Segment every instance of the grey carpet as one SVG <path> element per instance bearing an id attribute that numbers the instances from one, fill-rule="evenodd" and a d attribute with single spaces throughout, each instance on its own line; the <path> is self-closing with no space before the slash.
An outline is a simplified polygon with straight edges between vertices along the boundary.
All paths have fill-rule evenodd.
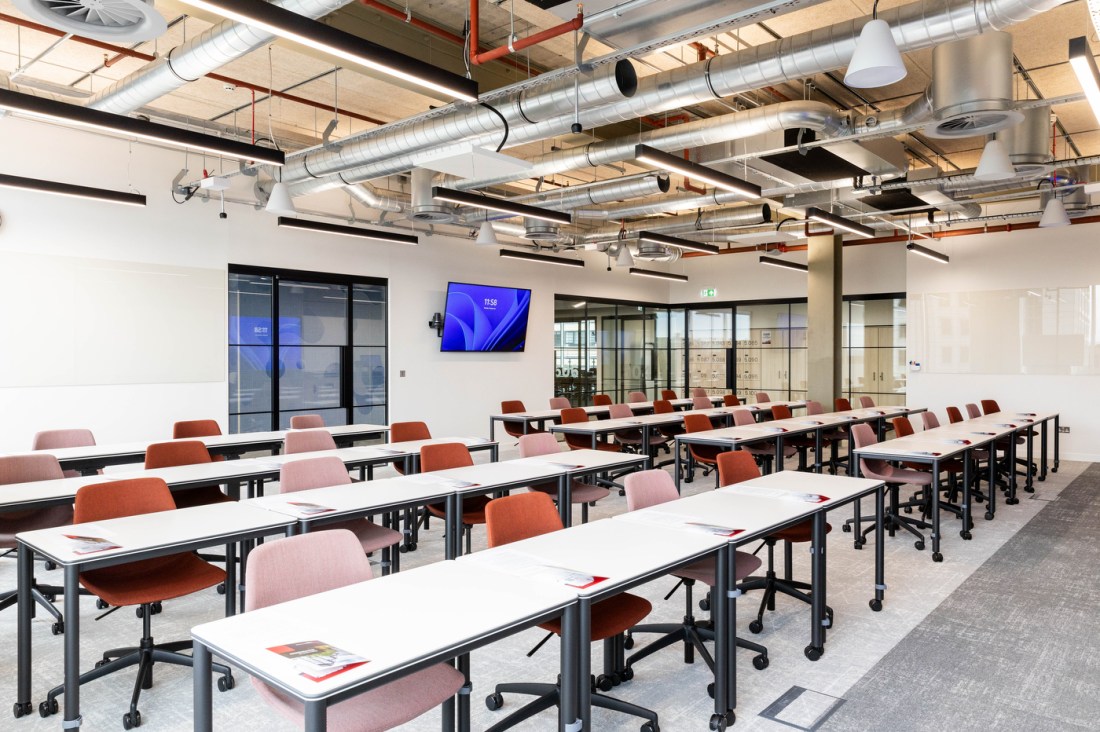
<path id="1" fill-rule="evenodd" d="M 846 702 L 820 729 L 831 732 L 890 729 L 895 730 L 1071 730 L 1100 728 L 1100 494 L 1100 466 L 1094 464 L 1076 479 L 951 594 L 845 694 Z"/>

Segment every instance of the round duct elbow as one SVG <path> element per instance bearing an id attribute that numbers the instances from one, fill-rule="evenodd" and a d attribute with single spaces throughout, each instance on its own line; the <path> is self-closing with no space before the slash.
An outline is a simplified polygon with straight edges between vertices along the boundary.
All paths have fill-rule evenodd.
<path id="1" fill-rule="evenodd" d="M 934 122 L 924 128 L 925 134 L 935 138 L 950 139 L 990 134 L 1016 124 L 1023 119 L 1023 115 L 1014 109 L 1012 36 L 1004 31 L 987 31 L 979 35 L 938 45 L 933 51 L 932 96 Z"/>
<path id="2" fill-rule="evenodd" d="M 1002 142 L 1015 169 L 1018 177 L 1034 177 L 1048 173 L 1052 168 L 1053 156 L 1050 150 L 1049 141 L 1051 118 L 1051 106 L 1040 106 L 1027 109 L 1022 112 L 1023 119 L 1019 124 L 1007 128 L 996 133 L 996 138 Z"/>
<path id="3" fill-rule="evenodd" d="M 635 259 L 640 259 L 655 262 L 674 262 L 681 258 L 681 250 L 677 247 L 667 246 L 646 241 L 637 241 L 637 251 L 634 255 Z"/>
<path id="4" fill-rule="evenodd" d="M 154 7 L 152 0 L 12 0 L 15 6 L 31 18 L 51 27 L 69 33 L 98 40 L 116 42 L 138 42 L 151 40 L 164 34 L 167 30 L 166 21 Z"/>

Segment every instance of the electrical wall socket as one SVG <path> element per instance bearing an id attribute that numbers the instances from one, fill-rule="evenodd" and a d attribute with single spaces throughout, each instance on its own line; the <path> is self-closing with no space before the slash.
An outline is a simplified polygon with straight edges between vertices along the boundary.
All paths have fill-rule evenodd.
<path id="1" fill-rule="evenodd" d="M 400 370 L 399 373 L 399 377 L 403 378 L 406 377 L 406 371 L 404 370 Z"/>
<path id="2" fill-rule="evenodd" d="M 1060 434 L 1069 434 L 1070 432 L 1070 427 L 1068 426 L 1059 426 L 1058 430 Z"/>

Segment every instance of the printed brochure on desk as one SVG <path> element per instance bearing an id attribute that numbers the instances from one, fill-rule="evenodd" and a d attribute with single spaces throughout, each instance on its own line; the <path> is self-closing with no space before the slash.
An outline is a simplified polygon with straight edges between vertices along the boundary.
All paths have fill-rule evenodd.
<path id="1" fill-rule="evenodd" d="M 313 640 L 271 647 L 267 649 L 292 661 L 296 671 L 307 678 L 319 682 L 369 662 L 365 658 L 320 641 Z"/>
<path id="2" fill-rule="evenodd" d="M 62 535 L 70 542 L 70 550 L 77 555 L 85 555 L 98 552 L 121 548 L 120 545 L 102 537 L 84 536 L 66 534 Z"/>

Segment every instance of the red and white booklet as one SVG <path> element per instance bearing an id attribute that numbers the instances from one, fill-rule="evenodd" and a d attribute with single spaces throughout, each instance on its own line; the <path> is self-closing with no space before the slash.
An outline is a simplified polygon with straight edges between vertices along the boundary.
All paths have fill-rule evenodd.
<path id="1" fill-rule="evenodd" d="M 121 548 L 120 545 L 108 539 L 100 537 L 64 534 L 63 536 L 70 542 L 70 548 L 73 553 L 77 555 L 85 555 L 98 552 Z"/>
<path id="2" fill-rule="evenodd" d="M 292 661 L 296 671 L 307 678 L 319 682 L 367 663 L 368 659 L 320 641 L 314 640 L 271 647 L 267 649 Z"/>

